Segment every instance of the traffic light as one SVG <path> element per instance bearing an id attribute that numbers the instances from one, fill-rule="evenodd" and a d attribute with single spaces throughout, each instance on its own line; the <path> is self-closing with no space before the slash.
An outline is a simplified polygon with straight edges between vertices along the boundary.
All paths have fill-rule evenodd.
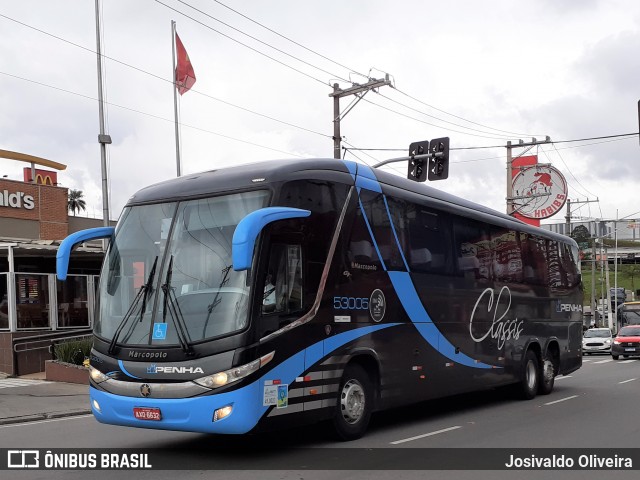
<path id="1" fill-rule="evenodd" d="M 409 152 L 409 161 L 407 178 L 419 182 L 424 182 L 427 178 L 427 163 L 428 159 L 416 159 L 415 155 L 424 155 L 429 153 L 429 141 L 423 141 L 419 142 L 410 143 Z"/>
<path id="2" fill-rule="evenodd" d="M 444 137 L 431 140 L 429 153 L 433 155 L 428 162 L 428 179 L 431 181 L 448 179 L 449 157 L 449 143 L 450 145 L 449 137 Z"/>

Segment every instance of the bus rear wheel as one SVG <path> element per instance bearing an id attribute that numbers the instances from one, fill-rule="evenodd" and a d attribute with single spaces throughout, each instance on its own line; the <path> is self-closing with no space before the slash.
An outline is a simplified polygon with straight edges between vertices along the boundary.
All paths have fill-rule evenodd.
<path id="1" fill-rule="evenodd" d="M 355 364 L 350 364 L 345 369 L 339 386 L 336 410 L 333 419 L 334 428 L 339 438 L 346 441 L 360 438 L 366 432 L 373 408 L 373 387 L 369 376 L 362 366 Z"/>
<path id="2" fill-rule="evenodd" d="M 539 361 L 537 355 L 532 350 L 528 350 L 525 355 L 521 367 L 520 376 L 518 384 L 516 384 L 516 392 L 517 396 L 525 400 L 533 399 L 537 394 L 540 377 L 539 366 Z"/>
<path id="3" fill-rule="evenodd" d="M 542 395 L 547 395 L 551 393 L 554 387 L 555 377 L 555 371 L 556 371 L 554 362 L 550 356 L 548 356 L 543 359 L 541 372 L 540 373 L 540 380 L 538 389 L 538 393 Z"/>

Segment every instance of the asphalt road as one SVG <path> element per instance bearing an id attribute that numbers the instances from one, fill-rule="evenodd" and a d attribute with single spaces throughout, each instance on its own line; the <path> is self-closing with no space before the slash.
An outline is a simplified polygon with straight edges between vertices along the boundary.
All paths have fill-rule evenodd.
<path id="1" fill-rule="evenodd" d="M 358 479 L 449 478 L 461 479 L 566 478 L 638 478 L 638 464 L 635 471 L 480 471 L 458 470 L 451 472 L 377 470 L 376 465 L 397 457 L 399 469 L 418 448 L 427 454 L 437 448 L 456 449 L 468 448 L 529 449 L 553 449 L 559 452 L 564 448 L 620 449 L 640 447 L 640 416 L 638 406 L 640 390 L 640 360 L 613 361 L 610 356 L 585 356 L 583 368 L 569 376 L 557 378 L 554 393 L 527 401 L 513 400 L 501 390 L 485 392 L 432 401 L 374 415 L 368 434 L 360 440 L 344 443 L 333 441 L 329 429 L 318 425 L 257 436 L 233 437 L 147 430 L 101 425 L 90 416 L 61 419 L 0 427 L 0 448 L 95 448 L 99 449 L 118 448 L 140 449 L 157 448 L 180 451 L 171 457 L 183 471 L 91 472 L 89 478 L 152 478 L 156 480 L 179 478 L 295 479 L 324 478 Z M 87 478 L 87 472 L 70 471 L 15 472 L 15 478 Z M 362 470 L 307 470 L 308 466 L 346 460 L 363 462 Z M 263 446 L 276 447 L 276 452 L 261 455 L 259 460 L 252 456 L 252 450 Z M 459 450 L 461 469 L 466 463 L 465 455 L 479 455 L 483 452 Z M 246 450 L 246 454 L 236 454 L 231 460 L 224 450 L 230 447 Z M 220 471 L 232 464 L 240 469 Z M 305 453 L 302 457 L 295 452 L 302 447 Z M 207 470 L 190 470 L 194 467 Z"/>

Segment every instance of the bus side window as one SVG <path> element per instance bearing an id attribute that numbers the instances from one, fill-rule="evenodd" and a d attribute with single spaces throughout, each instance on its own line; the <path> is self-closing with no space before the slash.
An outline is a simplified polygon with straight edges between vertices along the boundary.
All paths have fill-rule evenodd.
<path id="1" fill-rule="evenodd" d="M 265 278 L 262 305 L 262 314 L 278 313 L 285 314 L 300 310 L 302 306 L 302 257 L 300 245 L 291 245 L 273 244 L 271 250 L 267 272 Z"/>

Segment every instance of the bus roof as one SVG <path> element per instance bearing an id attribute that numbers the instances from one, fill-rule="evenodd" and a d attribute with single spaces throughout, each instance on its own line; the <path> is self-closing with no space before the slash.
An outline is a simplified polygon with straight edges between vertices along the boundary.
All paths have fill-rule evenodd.
<path id="1" fill-rule="evenodd" d="M 141 189 L 130 198 L 127 205 L 154 203 L 215 195 L 239 190 L 254 189 L 260 186 L 294 179 L 327 178 L 332 174 L 344 174 L 344 182 L 354 184 L 349 170 L 355 166 L 367 168 L 373 172 L 378 182 L 383 186 L 389 186 L 440 202 L 467 210 L 490 216 L 495 220 L 499 219 L 501 223 L 512 223 L 520 230 L 555 238 L 566 242 L 569 237 L 531 226 L 506 214 L 442 191 L 425 184 L 409 180 L 404 177 L 347 160 L 327 158 L 312 158 L 314 159 L 272 160 L 246 164 L 191 174 L 161 182 Z"/>

